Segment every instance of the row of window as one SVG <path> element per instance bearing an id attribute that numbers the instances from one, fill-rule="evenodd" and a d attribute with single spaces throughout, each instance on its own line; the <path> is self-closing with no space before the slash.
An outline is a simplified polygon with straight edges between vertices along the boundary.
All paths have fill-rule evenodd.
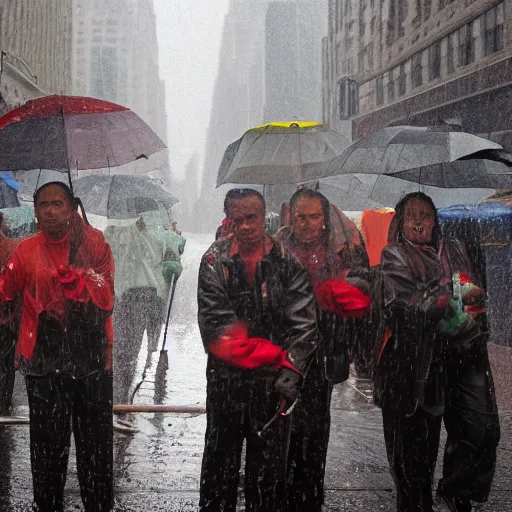
<path id="1" fill-rule="evenodd" d="M 377 106 L 394 101 L 396 96 L 400 97 L 405 95 L 408 89 L 412 90 L 421 86 L 426 82 L 435 80 L 443 76 L 448 76 L 457 70 L 474 62 L 477 56 L 482 57 L 490 55 L 503 49 L 504 7 L 502 3 L 488 11 L 477 19 L 461 27 L 443 39 L 436 42 L 426 49 L 413 55 L 410 59 L 375 79 L 375 90 Z M 406 80 L 409 74 L 410 80 Z"/>

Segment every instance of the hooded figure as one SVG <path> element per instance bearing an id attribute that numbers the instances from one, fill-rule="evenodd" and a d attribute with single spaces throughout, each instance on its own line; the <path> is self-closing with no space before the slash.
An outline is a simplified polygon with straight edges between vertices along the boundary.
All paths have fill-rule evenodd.
<path id="1" fill-rule="evenodd" d="M 471 511 L 471 501 L 486 501 L 494 473 L 497 442 L 499 438 L 499 425 L 492 378 L 487 353 L 487 333 L 483 291 L 473 279 L 471 266 L 464 247 L 459 241 L 442 239 L 435 207 L 429 196 L 419 192 L 405 196 L 398 204 L 389 232 L 389 245 L 383 250 L 381 259 L 383 308 L 381 330 L 377 345 L 374 384 L 375 401 L 382 409 L 386 447 L 392 475 L 397 489 L 397 510 L 403 512 L 432 512 L 432 482 L 438 450 L 441 422 L 443 417 L 448 434 L 443 467 L 443 477 L 439 484 L 438 499 L 453 511 Z"/>
<path id="2" fill-rule="evenodd" d="M 290 225 L 282 228 L 276 237 L 286 250 L 294 255 L 308 272 L 313 283 L 316 297 L 319 307 L 317 312 L 321 341 L 301 392 L 301 400 L 308 406 L 295 412 L 294 423 L 295 439 L 301 439 L 301 448 L 294 450 L 295 458 L 291 464 L 294 475 L 289 491 L 291 496 L 301 507 L 295 508 L 290 506 L 289 510 L 320 511 L 324 500 L 324 478 L 330 427 L 330 407 L 333 385 L 348 379 L 350 352 L 358 352 L 363 338 L 365 316 L 371 303 L 368 295 L 368 258 L 360 234 L 353 223 L 321 194 L 308 188 L 301 188 L 290 199 Z"/>

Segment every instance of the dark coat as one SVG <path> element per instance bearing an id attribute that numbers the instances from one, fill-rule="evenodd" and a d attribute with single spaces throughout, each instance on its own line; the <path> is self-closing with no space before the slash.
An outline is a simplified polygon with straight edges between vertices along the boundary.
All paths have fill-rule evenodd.
<path id="1" fill-rule="evenodd" d="M 241 320 L 249 325 L 249 336 L 266 338 L 287 351 L 288 361 L 301 370 L 305 370 L 309 360 L 317 345 L 317 330 L 313 289 L 308 274 L 295 259 L 273 242 L 271 250 L 257 265 L 254 287 L 249 286 L 245 277 L 245 265 L 239 255 L 229 256 L 233 238 L 229 237 L 216 241 L 204 255 L 200 266 L 198 288 L 198 322 L 205 349 L 222 335 L 227 327 Z M 207 377 L 222 376 L 231 376 L 249 371 L 233 368 L 209 355 Z"/>
<path id="2" fill-rule="evenodd" d="M 446 337 L 438 331 L 437 326 L 445 312 L 437 307 L 438 297 L 451 293 L 449 289 L 441 285 L 441 278 L 451 278 L 455 272 L 471 272 L 471 266 L 464 248 L 458 241 L 445 240 L 440 242 L 440 249 L 436 254 L 422 251 L 404 238 L 386 247 L 382 254 L 383 327 L 390 329 L 392 334 L 384 346 L 378 341 L 374 381 L 374 393 L 375 403 L 383 408 L 401 411 L 410 415 L 418 405 L 436 414 L 441 413 L 445 404 L 446 386 L 446 354 L 448 349 L 485 337 L 485 315 L 481 315 L 476 327 L 470 333 L 465 333 L 458 339 Z"/>
<path id="3" fill-rule="evenodd" d="M 369 332 L 368 318 L 360 319 L 350 318 L 342 319 L 339 315 L 323 310 L 317 305 L 318 324 L 321 335 L 321 341 L 315 356 L 318 363 L 322 368 L 323 377 L 334 383 L 344 382 L 349 377 L 349 367 L 351 355 L 358 354 L 364 356 L 365 346 L 372 346 L 374 337 L 368 336 Z M 341 269 L 350 269 L 348 276 L 369 289 L 369 261 L 364 244 L 361 238 L 361 244 L 350 247 L 348 243 L 340 247 L 336 254 Z M 293 237 L 290 227 L 286 226 L 279 231 L 277 239 L 286 249 L 293 253 L 296 246 Z M 325 267 L 318 278 L 320 282 L 330 278 L 330 270 Z"/>

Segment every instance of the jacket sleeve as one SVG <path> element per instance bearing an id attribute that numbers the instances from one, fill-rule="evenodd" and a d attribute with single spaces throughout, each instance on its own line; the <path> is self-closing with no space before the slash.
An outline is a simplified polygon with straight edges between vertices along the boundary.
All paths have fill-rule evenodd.
<path id="1" fill-rule="evenodd" d="M 301 267 L 299 263 L 290 258 L 289 264 L 284 315 L 286 325 L 282 327 L 285 335 L 283 346 L 287 351 L 287 360 L 301 371 L 305 371 L 309 358 L 317 348 L 318 340 L 317 317 L 313 287 L 308 272 Z"/>
<path id="2" fill-rule="evenodd" d="M 238 319 L 230 299 L 224 285 L 218 269 L 213 261 L 212 255 L 207 252 L 203 257 L 200 265 L 198 281 L 198 321 L 201 337 L 206 351 L 209 344 L 217 340 L 226 330 L 230 326 L 237 322 Z"/>
<path id="3" fill-rule="evenodd" d="M 24 270 L 22 261 L 18 250 L 16 250 L 12 258 L 2 269 L 0 273 L 0 304 L 8 303 L 13 301 L 21 291 L 24 285 Z"/>

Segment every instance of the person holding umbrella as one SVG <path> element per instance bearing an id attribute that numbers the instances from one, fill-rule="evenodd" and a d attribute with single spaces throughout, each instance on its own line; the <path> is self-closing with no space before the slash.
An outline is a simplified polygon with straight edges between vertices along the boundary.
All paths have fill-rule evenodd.
<path id="1" fill-rule="evenodd" d="M 355 225 L 320 193 L 308 188 L 301 188 L 290 199 L 290 225 L 281 228 L 276 238 L 307 270 L 313 282 L 319 307 L 319 326 L 322 336 L 322 341 L 310 367 L 301 394 L 301 400 L 307 405 L 296 410 L 293 428 L 301 444 L 301 449 L 294 450 L 293 471 L 290 488 L 290 510 L 320 512 L 324 499 L 324 478 L 330 427 L 330 407 L 333 385 L 348 379 L 350 351 L 359 350 L 358 345 L 366 339 L 361 318 L 368 312 L 370 305 L 368 275 L 368 259 L 363 242 Z M 299 504 L 299 508 L 291 506 L 295 502 Z"/>
<path id="2" fill-rule="evenodd" d="M 286 494 L 288 450 L 299 444 L 289 434 L 289 422 L 275 412 L 280 401 L 282 413 L 296 400 L 305 372 L 318 343 L 313 289 L 307 273 L 294 258 L 274 242 L 265 232 L 265 201 L 260 193 L 252 189 L 231 190 L 226 213 L 234 224 L 234 233 L 215 242 L 203 256 L 199 271 L 198 294 L 198 321 L 203 343 L 208 356 L 207 371 L 207 423 L 202 467 L 199 508 L 201 512 L 236 511 L 242 445 L 246 440 L 245 501 L 247 511 L 286 511 Z"/>
<path id="3" fill-rule="evenodd" d="M 68 186 L 61 182 L 50 182 L 40 187 L 33 196 L 39 232 L 19 244 L 0 278 L 0 301 L 6 308 L 20 296 L 22 303 L 21 322 L 16 353 L 17 364 L 25 377 L 30 411 L 30 446 L 35 507 L 42 512 L 62 512 L 71 432 L 75 437 L 78 476 L 84 508 L 88 512 L 111 511 L 113 503 L 112 375 L 112 323 L 114 266 L 111 251 L 101 232 L 84 222 L 77 212 L 77 202 Z"/>
<path id="4" fill-rule="evenodd" d="M 443 464 L 443 475 L 438 488 L 438 500 L 442 510 L 468 512 L 472 510 L 471 501 L 483 502 L 487 500 L 494 473 L 500 430 L 493 381 L 487 353 L 488 334 L 484 307 L 485 293 L 475 280 L 465 248 L 456 240 L 445 239 L 441 236 L 435 207 L 431 199 L 420 191 L 405 196 L 397 205 L 389 234 L 389 245 L 383 250 L 381 260 L 383 287 L 383 320 L 377 348 L 374 387 L 375 403 L 382 408 L 385 442 L 391 471 L 397 491 L 397 511 L 402 512 L 429 512 L 433 510 L 432 485 L 439 443 L 442 418 L 448 434 Z"/>

